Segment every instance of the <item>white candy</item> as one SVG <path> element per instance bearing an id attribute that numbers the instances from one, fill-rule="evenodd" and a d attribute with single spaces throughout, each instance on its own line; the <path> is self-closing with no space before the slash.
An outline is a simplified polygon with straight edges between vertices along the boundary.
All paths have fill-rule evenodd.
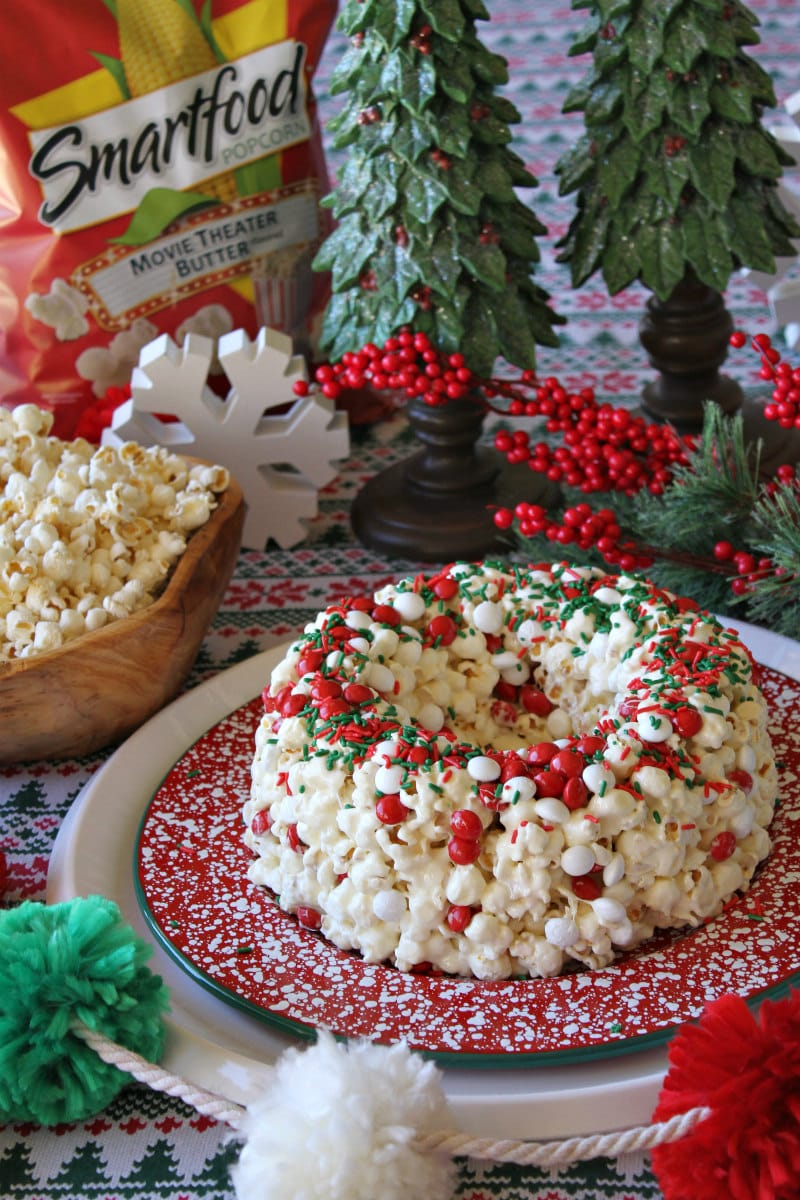
<path id="1" fill-rule="evenodd" d="M 544 932 L 546 940 L 551 944 L 563 949 L 567 949 L 573 945 L 579 940 L 580 934 L 577 926 L 571 918 L 565 917 L 555 917 L 547 920 L 544 925 Z"/>
<path id="2" fill-rule="evenodd" d="M 501 790 L 501 798 L 504 803 L 514 804 L 532 799 L 536 792 L 536 786 L 532 780 L 526 776 L 515 776 L 505 782 Z"/>
<path id="3" fill-rule="evenodd" d="M 612 771 L 601 763 L 597 762 L 588 764 L 582 773 L 582 779 L 590 792 L 598 794 L 614 787 L 616 783 L 616 777 Z"/>
<path id="4" fill-rule="evenodd" d="M 419 594 L 414 592 L 397 592 L 392 601 L 392 607 L 397 611 L 404 621 L 412 622 L 421 618 L 426 610 L 425 602 Z"/>
<path id="5" fill-rule="evenodd" d="M 427 703 L 421 707 L 418 714 L 420 723 L 423 727 L 437 733 L 441 729 L 445 722 L 445 714 L 442 708 L 433 703 Z"/>
<path id="6" fill-rule="evenodd" d="M 627 921 L 627 913 L 623 904 L 616 900 L 606 897 L 600 897 L 592 901 L 592 907 L 599 920 L 606 925 L 618 925 Z"/>
<path id="7" fill-rule="evenodd" d="M 392 794 L 400 791 L 403 783 L 404 770 L 402 766 L 398 765 L 380 766 L 375 774 L 375 786 L 378 791 L 387 794 Z"/>
<path id="8" fill-rule="evenodd" d="M 638 716 L 636 724 L 638 734 L 644 742 L 659 743 L 665 741 L 669 738 L 673 731 L 671 723 L 665 716 L 654 712 L 649 712 Z"/>
<path id="9" fill-rule="evenodd" d="M 561 801 L 555 798 L 547 797 L 536 801 L 534 808 L 536 813 L 546 824 L 560 825 L 564 823 L 569 819 L 570 811 L 566 805 Z"/>
<path id="10" fill-rule="evenodd" d="M 560 864 L 565 873 L 573 877 L 582 876 L 590 872 L 595 865 L 595 859 L 592 851 L 587 845 L 573 845 L 563 851 L 561 857 Z"/>
<path id="11" fill-rule="evenodd" d="M 479 782 L 492 782 L 497 780 L 501 773 L 501 768 L 499 763 L 495 760 L 487 756 L 478 755 L 470 759 L 467 764 L 467 771 L 471 778 Z"/>
<path id="12" fill-rule="evenodd" d="M 347 627 L 354 630 L 363 630 L 371 627 L 372 621 L 368 613 L 353 609 L 346 616 L 344 622 Z"/>
<path id="13" fill-rule="evenodd" d="M 378 920 L 393 923 L 399 923 L 406 914 L 407 908 L 405 899 L 399 892 L 392 890 L 386 890 L 376 894 L 373 901 L 373 911 Z"/>
<path id="14" fill-rule="evenodd" d="M 505 615 L 501 604 L 490 601 L 482 601 L 475 608 L 473 612 L 473 622 L 476 628 L 482 633 L 496 636 L 503 630 Z"/>
<path id="15" fill-rule="evenodd" d="M 543 638 L 544 632 L 541 625 L 537 621 L 530 619 L 524 619 L 516 630 L 516 635 L 518 639 L 523 646 L 529 646 Z"/>
<path id="16" fill-rule="evenodd" d="M 366 678 L 369 684 L 379 692 L 390 695 L 393 691 L 395 683 L 395 677 L 391 670 L 383 664 L 376 662 L 370 662 L 367 667 L 365 673 Z"/>

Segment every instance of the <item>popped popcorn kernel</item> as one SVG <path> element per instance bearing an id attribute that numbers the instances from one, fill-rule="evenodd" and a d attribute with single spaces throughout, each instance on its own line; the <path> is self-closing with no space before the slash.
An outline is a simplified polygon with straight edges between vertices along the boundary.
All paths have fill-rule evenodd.
<path id="1" fill-rule="evenodd" d="M 206 523 L 230 480 L 225 467 L 187 462 L 163 447 L 145 448 L 133 442 L 97 448 L 82 438 L 69 443 L 50 436 L 53 414 L 26 403 L 0 412 L 0 665 L 50 651 L 147 606 L 160 593 L 175 562 L 186 549 L 188 536 Z"/>

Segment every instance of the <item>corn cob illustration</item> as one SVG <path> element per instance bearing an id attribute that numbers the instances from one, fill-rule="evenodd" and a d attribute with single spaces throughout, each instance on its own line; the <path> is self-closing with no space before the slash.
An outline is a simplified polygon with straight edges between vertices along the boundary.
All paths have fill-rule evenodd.
<path id="1" fill-rule="evenodd" d="M 138 97 L 218 65 L 218 60 L 198 21 L 192 17 L 178 0 L 117 0 L 116 9 L 121 61 L 130 95 Z M 227 171 L 201 184 L 202 191 L 225 203 L 233 201 L 238 195 L 234 173 Z"/>

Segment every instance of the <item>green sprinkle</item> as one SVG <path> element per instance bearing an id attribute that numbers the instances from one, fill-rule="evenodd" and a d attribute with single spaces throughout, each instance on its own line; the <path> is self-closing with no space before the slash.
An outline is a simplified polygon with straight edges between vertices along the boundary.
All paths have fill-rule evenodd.
<path id="1" fill-rule="evenodd" d="M 196 777 L 200 775 L 200 769 L 195 769 L 187 772 L 186 779 L 191 779 Z"/>
<path id="2" fill-rule="evenodd" d="M 175 919 L 170 919 L 169 922 L 169 926 L 173 928 L 178 928 L 179 926 L 179 922 Z"/>
<path id="3" fill-rule="evenodd" d="M 660 814 L 657 810 L 653 810 L 653 818 L 656 823 L 660 825 L 662 819 Z"/>
<path id="4" fill-rule="evenodd" d="M 609 1032 L 616 1034 L 622 1032 L 622 1026 L 620 1022 L 616 1021 L 609 1025 Z"/>
<path id="5" fill-rule="evenodd" d="M 236 949 L 236 954 L 242 956 L 251 954 L 253 951 L 253 946 L 244 944 L 246 945 L 238 945 Z"/>

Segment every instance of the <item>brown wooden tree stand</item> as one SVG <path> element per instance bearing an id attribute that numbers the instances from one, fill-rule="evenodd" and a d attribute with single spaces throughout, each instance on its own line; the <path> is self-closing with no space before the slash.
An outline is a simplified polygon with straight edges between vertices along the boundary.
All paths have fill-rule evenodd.
<path id="1" fill-rule="evenodd" d="M 480 396 L 470 396 L 435 407 L 419 399 L 409 399 L 406 409 L 410 424 L 423 448 L 418 453 L 374 477 L 355 498 L 351 513 L 352 529 L 362 543 L 390 557 L 426 562 L 472 561 L 509 551 L 509 541 L 493 523 L 493 511 L 500 506 L 512 506 L 520 500 L 550 504 L 557 489 L 546 481 L 521 467 L 510 467 L 496 450 L 478 445 L 486 412 Z"/>
<path id="2" fill-rule="evenodd" d="M 653 296 L 649 299 L 639 328 L 640 340 L 659 376 L 644 387 L 641 408 L 647 417 L 658 422 L 669 422 L 681 433 L 699 432 L 703 424 L 703 405 L 708 400 L 715 401 L 726 415 L 742 414 L 745 436 L 748 443 L 762 442 L 761 474 L 771 476 L 780 464 L 800 461 L 800 432 L 784 430 L 763 416 L 763 404 L 745 397 L 738 383 L 719 372 L 728 354 L 729 341 L 734 325 L 721 294 L 701 282 L 690 271 L 667 300 L 662 301 Z"/>

